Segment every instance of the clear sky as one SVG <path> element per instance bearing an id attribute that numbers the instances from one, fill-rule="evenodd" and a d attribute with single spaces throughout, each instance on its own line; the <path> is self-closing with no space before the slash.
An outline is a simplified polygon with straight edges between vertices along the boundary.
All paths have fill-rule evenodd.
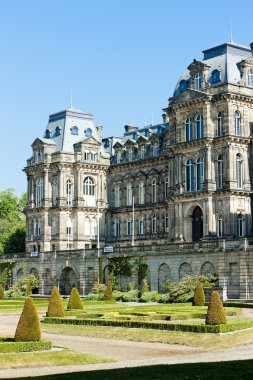
<path id="1" fill-rule="evenodd" d="M 214 0 L 210 1 L 198 0 L 62 0 L 0 0 L 0 176 L 0 191 L 13 187 L 18 195 L 26 190 L 26 178 L 22 170 L 31 154 L 31 145 L 37 136 L 42 136 L 50 114 L 69 107 L 71 87 L 73 95 L 73 106 L 92 113 L 96 123 L 104 125 L 104 136 L 121 135 L 125 124 L 130 122 L 139 127 L 143 127 L 145 123 L 161 123 L 162 108 L 166 106 L 179 77 L 193 59 L 202 59 L 202 50 L 230 41 L 230 26 L 232 20 L 234 41 L 247 46 L 253 41 L 253 2 L 249 0 Z"/>

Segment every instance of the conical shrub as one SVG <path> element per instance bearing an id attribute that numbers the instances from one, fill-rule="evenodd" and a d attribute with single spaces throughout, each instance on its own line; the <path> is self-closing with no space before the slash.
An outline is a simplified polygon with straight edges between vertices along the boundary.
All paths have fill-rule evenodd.
<path id="1" fill-rule="evenodd" d="M 82 302 L 78 291 L 77 288 L 73 287 L 71 292 L 69 300 L 68 299 L 67 309 L 71 310 L 72 309 L 83 309 L 83 304 Z"/>
<path id="2" fill-rule="evenodd" d="M 48 309 L 46 315 L 48 317 L 64 317 L 65 315 L 64 307 L 63 304 L 58 288 L 55 286 L 52 290 L 51 295 L 49 300 Z"/>
<path id="3" fill-rule="evenodd" d="M 150 291 L 149 290 L 149 286 L 148 283 L 146 279 L 144 279 L 142 285 L 141 292 L 141 296 L 146 292 Z"/>
<path id="4" fill-rule="evenodd" d="M 106 286 L 106 289 L 104 295 L 104 300 L 107 301 L 113 300 L 112 284 L 110 281 L 109 281 Z"/>
<path id="5" fill-rule="evenodd" d="M 14 340 L 17 341 L 22 341 L 26 342 L 33 341 L 40 341 L 41 337 L 41 333 L 39 319 L 38 314 L 31 297 L 26 297 L 22 313 L 21 314 L 16 330 Z"/>
<path id="6" fill-rule="evenodd" d="M 195 290 L 194 297 L 193 305 L 196 306 L 204 306 L 205 302 L 205 296 L 203 287 L 201 283 L 197 283 Z"/>
<path id="7" fill-rule="evenodd" d="M 206 317 L 206 325 L 217 325 L 226 324 L 227 320 L 224 308 L 219 295 L 218 291 L 214 290 L 211 295 L 211 297 Z"/>
<path id="8" fill-rule="evenodd" d="M 0 282 L 0 300 L 3 299 L 4 299 L 4 290 L 2 285 Z"/>

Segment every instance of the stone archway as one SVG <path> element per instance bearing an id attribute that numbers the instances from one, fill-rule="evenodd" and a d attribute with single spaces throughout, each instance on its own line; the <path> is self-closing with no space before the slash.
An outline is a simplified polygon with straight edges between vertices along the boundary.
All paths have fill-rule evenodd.
<path id="1" fill-rule="evenodd" d="M 192 241 L 195 242 L 200 240 L 203 236 L 203 213 L 200 207 L 198 206 L 193 210 L 192 217 Z"/>
<path id="2" fill-rule="evenodd" d="M 63 295 L 68 295 L 70 294 L 72 289 L 74 286 L 77 287 L 77 275 L 75 271 L 70 267 L 65 267 L 62 271 L 60 275 L 60 284 L 59 282 L 60 293 Z"/>
<path id="3" fill-rule="evenodd" d="M 184 277 L 192 274 L 192 269 L 190 265 L 191 264 L 189 264 L 185 262 L 186 263 L 182 263 L 179 268 L 179 280 L 180 280 Z"/>
<path id="4" fill-rule="evenodd" d="M 210 262 L 208 261 L 204 263 L 201 267 L 201 275 L 210 276 L 214 275 L 215 273 L 215 268 L 213 264 Z"/>
<path id="5" fill-rule="evenodd" d="M 158 271 L 158 291 L 161 293 L 165 292 L 164 291 L 164 286 L 166 282 L 170 277 L 171 279 L 171 271 L 168 265 L 164 263 L 160 265 Z"/>

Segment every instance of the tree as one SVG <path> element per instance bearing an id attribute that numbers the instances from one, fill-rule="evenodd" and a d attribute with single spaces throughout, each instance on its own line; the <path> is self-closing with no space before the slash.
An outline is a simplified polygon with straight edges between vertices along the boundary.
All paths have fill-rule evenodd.
<path id="1" fill-rule="evenodd" d="M 214 290 L 211 295 L 211 299 L 210 300 L 206 317 L 206 325 L 217 325 L 226 324 L 227 320 L 224 308 L 219 295 L 218 291 Z"/>
<path id="2" fill-rule="evenodd" d="M 4 299 L 4 290 L 2 285 L 0 282 L 0 300 Z"/>
<path id="3" fill-rule="evenodd" d="M 49 301 L 48 309 L 46 315 L 48 317 L 64 317 L 65 315 L 64 307 L 63 304 L 58 288 L 55 286 L 52 290 L 52 292 Z"/>
<path id="4" fill-rule="evenodd" d="M 83 304 L 82 302 L 78 291 L 77 288 L 73 287 L 71 292 L 69 300 L 68 299 L 67 309 L 83 309 Z"/>
<path id="5" fill-rule="evenodd" d="M 16 341 L 22 341 L 26 342 L 31 341 L 40 341 L 41 339 L 41 332 L 38 314 L 32 299 L 29 295 L 29 297 L 26 297 L 24 307 L 17 326 L 14 339 Z"/>
<path id="6" fill-rule="evenodd" d="M 106 289 L 104 295 L 104 300 L 107 301 L 113 300 L 112 284 L 110 281 L 109 281 L 106 286 Z"/>
<path id="7" fill-rule="evenodd" d="M 204 306 L 205 302 L 205 297 L 204 290 L 202 284 L 198 282 L 195 289 L 193 305 L 196 306 Z"/>
<path id="8" fill-rule="evenodd" d="M 146 292 L 150 291 L 149 290 L 149 286 L 148 283 L 146 279 L 144 279 L 142 285 L 141 292 L 141 296 Z"/>

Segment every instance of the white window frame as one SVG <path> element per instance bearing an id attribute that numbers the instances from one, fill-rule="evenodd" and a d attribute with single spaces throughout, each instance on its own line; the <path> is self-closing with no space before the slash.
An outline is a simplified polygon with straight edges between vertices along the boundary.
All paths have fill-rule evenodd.
<path id="1" fill-rule="evenodd" d="M 145 202 L 144 186 L 144 182 L 143 181 L 139 183 L 139 204 L 144 204 Z"/>
<path id="2" fill-rule="evenodd" d="M 153 179 L 152 182 L 151 187 L 152 185 L 151 194 L 151 199 L 152 203 L 156 203 L 157 201 L 157 183 L 156 179 Z"/>
<path id="3" fill-rule="evenodd" d="M 201 81 L 202 79 L 200 74 L 199 72 L 195 75 L 194 82 L 194 86 L 196 90 L 201 90 Z"/>
<path id="4" fill-rule="evenodd" d="M 131 184 L 127 184 L 126 195 L 126 205 L 128 206 L 132 206 L 132 200 L 133 196 L 132 195 L 133 193 L 132 186 Z"/>

